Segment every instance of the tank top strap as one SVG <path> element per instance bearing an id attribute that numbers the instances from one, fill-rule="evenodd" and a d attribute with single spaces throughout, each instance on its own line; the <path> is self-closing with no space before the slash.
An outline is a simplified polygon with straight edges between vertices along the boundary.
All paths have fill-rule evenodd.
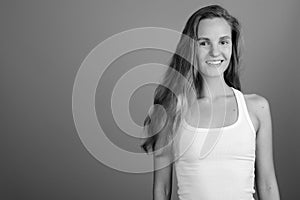
<path id="1" fill-rule="evenodd" d="M 242 121 L 244 121 L 248 123 L 251 129 L 255 134 L 256 132 L 251 119 L 249 113 L 246 103 L 245 98 L 242 92 L 232 87 L 233 90 L 235 94 L 238 106 L 239 114 L 242 119 Z"/>

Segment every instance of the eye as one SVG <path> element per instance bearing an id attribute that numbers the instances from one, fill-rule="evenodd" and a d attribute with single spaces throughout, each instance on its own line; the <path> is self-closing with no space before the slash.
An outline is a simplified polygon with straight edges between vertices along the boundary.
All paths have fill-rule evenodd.
<path id="1" fill-rule="evenodd" d="M 228 45 L 229 43 L 229 41 L 225 40 L 220 41 L 220 44 L 223 45 Z"/>
<path id="2" fill-rule="evenodd" d="M 205 46 L 209 45 L 209 42 L 207 41 L 203 41 L 199 42 L 200 47 L 201 46 Z"/>

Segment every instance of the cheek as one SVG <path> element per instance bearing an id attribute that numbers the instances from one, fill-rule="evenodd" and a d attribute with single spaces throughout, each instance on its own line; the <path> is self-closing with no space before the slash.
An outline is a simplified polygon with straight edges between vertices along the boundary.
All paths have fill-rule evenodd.
<path id="1" fill-rule="evenodd" d="M 208 56 L 209 52 L 209 51 L 203 48 L 201 49 L 199 49 L 197 53 L 197 58 L 200 62 L 204 62 L 202 61 L 206 59 L 205 58 Z"/>
<path id="2" fill-rule="evenodd" d="M 230 58 L 232 54 L 232 47 L 228 47 L 224 49 L 224 55 L 228 58 Z"/>

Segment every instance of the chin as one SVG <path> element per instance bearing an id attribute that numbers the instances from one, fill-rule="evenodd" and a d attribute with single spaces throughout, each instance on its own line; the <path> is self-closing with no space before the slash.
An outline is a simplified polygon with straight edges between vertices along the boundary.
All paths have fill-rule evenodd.
<path id="1" fill-rule="evenodd" d="M 202 70 L 200 71 L 202 76 L 211 77 L 218 77 L 223 76 L 223 74 L 226 70 L 228 66 L 228 65 L 226 66 L 221 66 L 217 68 L 216 68 L 209 66 L 206 67 L 205 70 Z"/>

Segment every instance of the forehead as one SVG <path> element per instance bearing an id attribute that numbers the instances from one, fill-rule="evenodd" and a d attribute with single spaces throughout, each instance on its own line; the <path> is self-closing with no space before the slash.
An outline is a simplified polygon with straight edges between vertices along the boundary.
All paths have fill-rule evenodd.
<path id="1" fill-rule="evenodd" d="M 199 22 L 199 24 L 197 32 L 198 38 L 201 37 L 211 38 L 212 37 L 217 37 L 230 36 L 231 38 L 231 28 L 227 21 L 225 19 L 221 18 L 214 18 L 210 19 L 204 19 Z"/>

